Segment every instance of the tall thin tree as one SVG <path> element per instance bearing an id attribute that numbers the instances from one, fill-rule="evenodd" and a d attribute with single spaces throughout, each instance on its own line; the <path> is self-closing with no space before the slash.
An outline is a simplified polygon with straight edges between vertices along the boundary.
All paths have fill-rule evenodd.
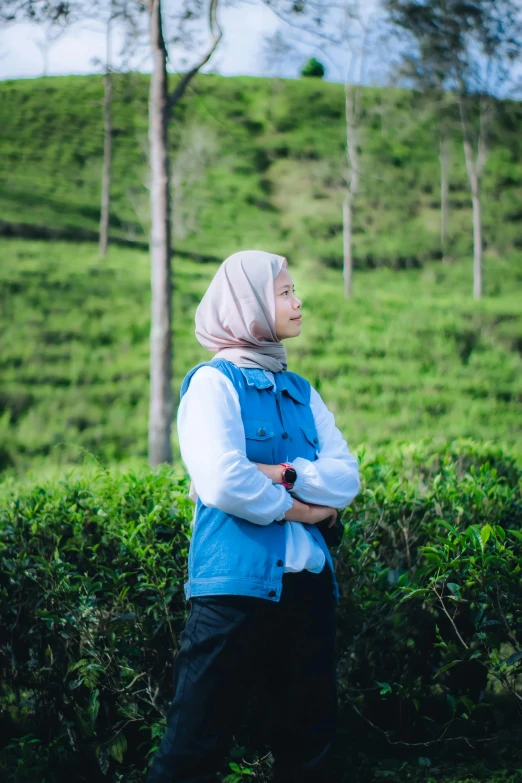
<path id="1" fill-rule="evenodd" d="M 110 0 L 108 17 L 106 21 L 105 37 L 106 49 L 105 54 L 103 111 L 104 131 L 104 148 L 102 174 L 102 185 L 100 219 L 99 240 L 99 252 L 101 257 L 105 257 L 107 253 L 109 237 L 110 203 L 112 156 L 112 109 L 113 89 L 112 58 L 112 30 L 115 17 L 115 9 L 114 0 Z"/>
<path id="2" fill-rule="evenodd" d="M 494 105 L 493 97 L 509 78 L 509 64 L 520 56 L 522 45 L 520 11 L 516 0 L 468 0 L 464 3 L 459 0 L 385 0 L 392 22 L 410 33 L 417 47 L 420 61 L 440 73 L 443 87 L 452 91 L 458 103 L 466 167 L 471 195 L 473 219 L 473 296 L 478 299 L 483 295 L 483 254 L 481 181 L 487 157 L 487 129 Z M 474 120 L 473 114 L 478 114 L 478 121 Z"/>
<path id="3" fill-rule="evenodd" d="M 210 59 L 223 36 L 217 18 L 219 0 L 210 0 L 208 11 L 208 26 L 211 37 L 211 43 L 196 64 L 181 76 L 173 90 L 169 90 L 167 67 L 168 51 L 164 33 L 162 10 L 162 0 L 146 0 L 149 22 L 149 38 L 152 61 L 149 101 L 150 198 L 151 216 L 151 310 L 149 440 L 149 464 L 153 466 L 173 460 L 170 440 L 173 415 L 172 376 L 172 279 L 171 265 L 172 247 L 168 129 L 171 115 L 191 80 Z M 198 12 L 187 8 L 186 11 L 193 14 Z"/>
<path id="4" fill-rule="evenodd" d="M 372 17 L 363 13 L 358 0 L 345 0 L 340 28 L 342 32 L 341 45 L 349 66 L 345 68 L 344 88 L 345 100 L 346 156 L 345 191 L 343 203 L 343 267 L 344 293 L 346 298 L 351 297 L 353 292 L 353 220 L 360 183 L 360 158 L 359 149 L 361 141 L 360 129 L 362 90 L 366 52 Z"/>

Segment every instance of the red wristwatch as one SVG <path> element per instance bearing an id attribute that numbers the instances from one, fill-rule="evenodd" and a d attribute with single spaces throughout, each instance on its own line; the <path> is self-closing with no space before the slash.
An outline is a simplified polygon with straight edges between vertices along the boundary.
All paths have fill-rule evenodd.
<path id="1" fill-rule="evenodd" d="M 295 482 L 297 478 L 297 474 L 294 467 L 291 463 L 279 463 L 283 469 L 282 474 L 282 480 L 281 482 L 286 489 L 292 489 Z"/>

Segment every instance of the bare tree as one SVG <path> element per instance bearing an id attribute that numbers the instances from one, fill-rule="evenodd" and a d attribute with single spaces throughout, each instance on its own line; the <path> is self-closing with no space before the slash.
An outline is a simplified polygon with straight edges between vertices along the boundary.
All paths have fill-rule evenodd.
<path id="1" fill-rule="evenodd" d="M 357 0 L 303 0 L 297 3 L 286 0 L 273 1 L 265 0 L 274 13 L 291 28 L 293 40 L 297 29 L 302 42 L 317 49 L 336 71 L 344 84 L 344 102 L 346 135 L 343 170 L 344 194 L 342 207 L 343 243 L 343 268 L 344 290 L 346 298 L 351 297 L 353 290 L 353 222 L 361 181 L 361 159 L 360 150 L 362 139 L 360 128 L 362 101 L 362 89 L 369 46 L 376 30 L 373 11 Z M 277 36 L 272 36 L 272 49 L 276 48 Z"/>
<path id="2" fill-rule="evenodd" d="M 436 117 L 438 128 L 438 152 L 440 176 L 440 245 L 442 262 L 448 261 L 449 212 L 449 174 L 451 158 L 451 135 L 455 102 L 452 94 L 444 90 L 444 75 L 434 63 L 423 61 L 417 54 L 406 50 L 403 54 L 396 73 L 399 80 L 406 79 L 408 86 L 412 86 L 416 90 L 424 97 L 424 107 L 430 115 Z"/>
<path id="3" fill-rule="evenodd" d="M 365 17 L 358 1 L 345 0 L 342 23 L 342 43 L 348 62 L 345 72 L 344 83 L 345 103 L 346 149 L 345 197 L 343 203 L 343 265 L 344 293 L 346 298 L 351 297 L 353 290 L 353 216 L 359 191 L 360 175 L 360 157 L 359 152 L 362 91 L 366 53 L 371 24 L 371 15 Z"/>
<path id="4" fill-rule="evenodd" d="M 209 60 L 216 49 L 222 36 L 217 17 L 219 0 L 211 0 L 208 9 L 208 28 L 212 39 L 205 52 L 196 63 L 179 78 L 173 90 L 169 90 L 167 70 L 167 45 L 164 34 L 162 0 L 146 0 L 149 23 L 149 37 L 152 62 L 149 102 L 149 141 L 151 176 L 150 185 L 151 227 L 151 286 L 152 290 L 151 313 L 150 360 L 149 457 L 149 462 L 152 467 L 172 459 L 170 436 L 173 417 L 172 380 L 172 296 L 171 263 L 172 247 L 169 156 L 167 135 L 170 117 L 192 79 Z M 185 19 L 198 14 L 198 8 L 187 5 L 184 11 Z"/>
<path id="5" fill-rule="evenodd" d="M 74 10 L 75 4 L 73 1 L 69 2 L 62 0 L 47 0 L 45 3 L 40 0 L 2 0 L 0 7 L 0 20 L 6 23 L 31 22 L 42 24 L 50 24 L 63 25 L 71 16 Z"/>
<path id="6" fill-rule="evenodd" d="M 440 177 L 440 230 L 441 252 L 443 264 L 448 260 L 448 243 L 449 221 L 449 171 L 451 152 L 450 138 L 445 120 L 442 117 L 439 122 L 439 155 Z"/>
<path id="7" fill-rule="evenodd" d="M 110 201 L 112 158 L 112 106 L 113 88 L 112 65 L 112 30 L 116 14 L 114 0 L 110 0 L 109 11 L 105 27 L 105 42 L 106 46 L 105 59 L 103 113 L 104 125 L 104 148 L 102 174 L 102 186 L 99 235 L 99 252 L 101 257 L 105 257 L 107 253 L 109 237 Z"/>
<path id="8" fill-rule="evenodd" d="M 420 62 L 439 74 L 441 85 L 454 93 L 459 109 L 467 174 L 470 187 L 473 215 L 473 296 L 478 299 L 483 295 L 483 252 L 481 182 L 487 158 L 487 132 L 494 105 L 494 96 L 509 78 L 509 64 L 521 55 L 522 35 L 517 0 L 470 0 L 466 4 L 455 0 L 386 0 L 392 21 L 410 34 L 417 47 Z"/>
<path id="9" fill-rule="evenodd" d="M 103 104 L 104 148 L 103 157 L 99 239 L 99 253 L 102 258 L 106 257 L 109 243 L 110 205 L 113 144 L 113 123 L 114 77 L 117 71 L 125 71 L 137 45 L 139 34 L 139 22 L 142 6 L 132 0 L 97 0 L 88 4 L 88 12 L 94 15 L 104 25 L 105 43 L 105 56 L 102 60 L 94 59 L 93 64 L 102 66 L 104 87 Z M 124 34 L 124 46 L 119 58 L 120 62 L 118 69 L 114 66 L 113 48 L 113 36 L 115 24 Z"/>
<path id="10" fill-rule="evenodd" d="M 59 17 L 58 19 L 43 23 L 42 38 L 33 39 L 35 44 L 41 52 L 43 60 L 42 72 L 42 76 L 47 76 L 49 72 L 49 57 L 50 51 L 67 29 L 67 21 L 65 17 Z"/>

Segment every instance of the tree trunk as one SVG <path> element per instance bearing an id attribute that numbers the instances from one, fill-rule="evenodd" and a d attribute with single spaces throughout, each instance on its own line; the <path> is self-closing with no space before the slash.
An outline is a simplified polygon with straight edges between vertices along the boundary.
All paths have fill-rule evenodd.
<path id="1" fill-rule="evenodd" d="M 343 266 L 344 288 L 344 294 L 346 298 L 350 298 L 352 294 L 352 274 L 353 270 L 352 247 L 352 204 L 351 193 L 347 191 L 343 204 L 343 249 L 344 253 Z"/>
<path id="2" fill-rule="evenodd" d="M 346 299 L 352 296 L 353 289 L 352 279 L 353 273 L 352 229 L 353 211 L 359 183 L 359 165 L 357 143 L 357 127 L 360 114 L 360 87 L 355 87 L 346 82 L 345 87 L 346 148 L 346 154 L 349 173 L 349 178 L 347 177 L 347 189 L 343 205 L 343 265 L 344 291 Z"/>
<path id="3" fill-rule="evenodd" d="M 487 151 L 485 135 L 484 108 L 481 100 L 480 107 L 480 129 L 478 143 L 477 158 L 474 162 L 470 136 L 470 130 L 464 95 L 460 94 L 459 99 L 459 105 L 463 135 L 463 142 L 466 166 L 472 199 L 473 219 L 473 245 L 474 249 L 473 272 L 473 294 L 475 299 L 480 299 L 483 294 L 483 258 L 480 189 L 480 181 L 486 159 Z"/>
<path id="4" fill-rule="evenodd" d="M 104 156 L 103 161 L 102 186 L 99 240 L 99 252 L 101 257 L 106 257 L 107 253 L 109 234 L 110 197 L 111 177 L 112 151 L 112 77 L 107 66 L 107 70 L 104 77 L 104 105 L 103 109 L 104 117 Z"/>
<path id="5" fill-rule="evenodd" d="M 448 171 L 449 165 L 449 140 L 445 128 L 440 128 L 440 152 L 439 156 L 440 166 L 441 196 L 441 221 L 440 225 L 441 237 L 441 245 L 442 261 L 447 262 L 448 223 L 449 189 Z"/>
<path id="6" fill-rule="evenodd" d="M 161 16 L 161 0 L 149 0 L 150 38 L 153 65 L 150 84 L 149 107 L 149 137 L 151 178 L 150 187 L 151 209 L 151 314 L 150 361 L 149 456 L 149 464 L 153 467 L 163 462 L 171 462 L 172 454 L 170 438 L 173 414 L 172 381 L 172 342 L 171 327 L 172 311 L 170 193 L 167 133 L 168 125 L 169 100 L 166 64 L 166 48 L 163 36 Z"/>
<path id="7" fill-rule="evenodd" d="M 473 294 L 475 299 L 480 299 L 483 294 L 483 284 L 482 235 L 481 212 L 480 187 L 478 177 L 474 176 L 471 183 L 472 193 L 473 221 L 474 262 L 473 263 Z"/>

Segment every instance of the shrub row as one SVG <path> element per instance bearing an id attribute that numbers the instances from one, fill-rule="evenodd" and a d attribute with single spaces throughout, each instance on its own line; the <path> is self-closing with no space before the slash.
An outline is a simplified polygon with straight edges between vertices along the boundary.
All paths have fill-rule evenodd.
<path id="1" fill-rule="evenodd" d="M 193 506 L 187 496 L 187 482 L 167 468 L 150 471 L 120 473 L 103 470 L 71 474 L 63 481 L 28 487 L 6 482 L 0 487 L 0 631 L 1 721 L 0 774 L 15 783 L 78 781 L 141 781 L 163 733 L 165 711 L 172 695 L 172 663 L 187 610 L 183 594 Z M 376 742 L 441 744 L 441 739 L 476 743 L 477 753 L 500 732 L 502 719 L 520 704 L 520 672 L 522 668 L 522 514 L 520 469 L 515 459 L 497 448 L 461 441 L 437 450 L 426 444 L 360 454 L 364 486 L 352 507 L 344 512 L 345 538 L 334 559 L 343 596 L 339 608 L 338 668 L 341 712 L 340 761 L 346 732 Z M 258 766 L 254 779 L 265 780 L 268 773 Z"/>

